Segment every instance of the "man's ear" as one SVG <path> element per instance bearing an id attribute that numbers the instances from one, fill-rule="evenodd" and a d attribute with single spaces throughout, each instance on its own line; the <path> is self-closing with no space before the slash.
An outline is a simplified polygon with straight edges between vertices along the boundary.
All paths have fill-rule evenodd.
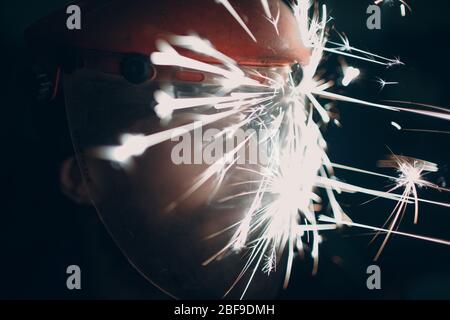
<path id="1" fill-rule="evenodd" d="M 87 188 L 78 165 L 74 157 L 70 157 L 62 162 L 60 169 L 60 182 L 61 190 L 67 197 L 73 201 L 78 204 L 91 204 Z"/>

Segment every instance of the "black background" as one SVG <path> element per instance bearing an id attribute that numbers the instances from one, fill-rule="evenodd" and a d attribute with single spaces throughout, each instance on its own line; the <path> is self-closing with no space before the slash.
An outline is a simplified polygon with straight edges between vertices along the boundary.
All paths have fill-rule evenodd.
<path id="1" fill-rule="evenodd" d="M 53 105 L 43 107 L 32 104 L 28 92 L 26 72 L 30 58 L 23 40 L 23 30 L 29 23 L 64 5 L 67 1 L 3 1 L 1 5 L 2 71 L 1 121 L 2 133 L 2 195 L 0 231 L 0 297 L 9 299 L 22 298 L 165 298 L 142 279 L 119 253 L 91 208 L 78 208 L 60 194 L 57 174 L 59 161 L 71 151 L 63 110 Z M 377 102 L 386 99 L 421 102 L 447 107 L 450 96 L 447 80 L 450 73 L 448 54 L 450 29 L 448 15 L 450 4 L 446 0 L 429 1 L 421 0 L 411 3 L 413 12 L 401 17 L 398 5 L 382 5 L 382 30 L 369 31 L 366 27 L 366 8 L 372 1 L 352 0 L 326 1 L 336 29 L 347 34 L 353 46 L 390 57 L 399 56 L 406 65 L 389 69 L 349 59 L 348 63 L 361 69 L 360 79 L 340 93 Z M 380 244 L 369 245 L 370 236 L 361 236 L 365 230 L 346 229 L 342 232 L 325 234 L 318 274 L 312 278 L 310 262 L 298 260 L 295 266 L 289 289 L 280 292 L 279 298 L 291 299 L 302 298 L 379 298 L 390 299 L 413 298 L 450 298 L 450 248 L 442 245 L 394 236 L 378 263 L 382 271 L 382 290 L 370 291 L 365 287 L 366 269 Z M 332 127 L 326 132 L 330 157 L 336 162 L 374 170 L 378 159 L 388 153 L 387 146 L 395 152 L 439 163 L 441 171 L 429 178 L 441 183 L 449 178 L 448 134 L 409 133 L 396 131 L 389 123 L 395 121 L 408 128 L 449 130 L 446 122 L 413 115 L 392 113 L 340 102 L 339 107 L 343 129 Z M 419 225 L 413 225 L 411 209 L 404 220 L 400 230 L 446 239 L 450 238 L 450 217 L 448 209 L 422 204 Z M 352 195 L 340 199 L 354 221 L 381 226 L 392 208 L 392 202 L 380 201 L 361 206 L 367 197 Z M 83 279 L 81 291 L 67 291 L 65 268 L 71 264 L 81 265 Z M 338 176 L 353 183 L 382 189 L 387 182 L 339 171 Z M 421 189 L 421 197 L 448 202 L 448 195 Z M 375 80 L 376 75 L 390 81 L 400 81 L 399 85 L 385 88 L 382 92 Z M 336 63 L 330 61 L 325 64 L 330 74 L 336 73 Z"/>

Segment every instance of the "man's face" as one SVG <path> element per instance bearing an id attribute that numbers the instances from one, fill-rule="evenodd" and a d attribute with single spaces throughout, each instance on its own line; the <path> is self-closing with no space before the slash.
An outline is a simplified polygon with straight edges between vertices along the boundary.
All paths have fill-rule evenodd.
<path id="1" fill-rule="evenodd" d="M 64 83 L 68 116 L 78 160 L 91 198 L 101 219 L 120 248 L 130 261 L 147 279 L 174 296 L 181 297 L 221 297 L 233 284 L 245 264 L 244 251 L 226 255 L 219 261 L 208 261 L 227 246 L 234 230 L 232 226 L 243 219 L 251 204 L 252 198 L 240 196 L 255 191 L 255 185 L 247 182 L 260 180 L 258 163 L 240 165 L 231 163 L 218 164 L 205 161 L 203 154 L 204 147 L 209 144 L 202 135 L 210 129 L 216 129 L 217 133 L 241 120 L 237 114 L 168 138 L 147 148 L 143 152 L 124 161 L 116 161 L 104 151 L 124 144 L 123 135 L 148 137 L 156 133 L 173 129 L 193 122 L 196 118 L 188 113 L 174 116 L 168 124 L 164 124 L 153 112 L 154 94 L 160 85 L 149 81 L 140 85 L 132 85 L 119 76 L 110 76 L 86 70 L 80 70 L 71 75 L 66 75 Z M 277 287 L 266 279 L 257 286 L 252 286 L 246 297 L 268 296 Z M 190 151 L 192 161 L 179 162 L 173 159 L 179 154 L 180 143 L 186 144 L 183 152 Z M 247 282 L 248 274 L 238 284 L 229 297 L 237 297 Z M 201 155 L 200 161 L 194 159 L 196 153 Z M 268 277 L 258 273 L 256 277 Z M 182 89 L 189 91 L 189 86 Z"/>

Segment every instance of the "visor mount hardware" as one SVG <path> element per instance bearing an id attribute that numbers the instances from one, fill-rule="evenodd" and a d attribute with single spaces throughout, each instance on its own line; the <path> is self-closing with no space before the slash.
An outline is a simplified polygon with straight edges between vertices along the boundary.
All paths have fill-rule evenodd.
<path id="1" fill-rule="evenodd" d="M 37 66 L 34 66 L 33 70 L 34 76 L 34 83 L 35 97 L 38 102 L 45 102 L 49 101 L 54 87 L 54 85 L 50 79 L 47 73 Z"/>
<path id="2" fill-rule="evenodd" d="M 290 76 L 295 86 L 298 86 L 302 80 L 303 76 L 303 70 L 300 64 L 298 63 L 296 63 L 292 65 L 291 68 Z"/>
<path id="3" fill-rule="evenodd" d="M 140 84 L 144 82 L 149 79 L 151 68 L 151 63 L 149 57 L 145 55 L 136 53 L 130 53 L 125 55 L 121 62 L 121 70 L 122 76 L 132 84 Z"/>

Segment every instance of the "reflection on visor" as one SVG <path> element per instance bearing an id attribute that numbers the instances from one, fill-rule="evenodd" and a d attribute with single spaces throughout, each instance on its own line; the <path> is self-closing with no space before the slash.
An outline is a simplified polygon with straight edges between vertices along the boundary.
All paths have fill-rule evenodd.
<path id="1" fill-rule="evenodd" d="M 213 84 L 222 85 L 223 79 L 211 73 L 195 70 L 188 68 L 160 65 L 153 65 L 148 56 L 135 53 L 123 54 L 93 50 L 84 50 L 79 54 L 82 54 L 85 68 L 108 74 L 120 75 L 133 84 L 139 84 L 150 80 L 158 82 L 172 82 L 203 83 L 209 85 Z M 280 76 L 288 77 L 288 72 L 297 85 L 302 77 L 302 73 L 301 66 L 297 63 L 292 64 L 284 66 L 271 66 L 267 67 L 255 66 L 241 66 L 240 69 L 250 78 L 262 84 L 268 84 Z M 214 66 L 213 62 L 210 66 Z"/>

